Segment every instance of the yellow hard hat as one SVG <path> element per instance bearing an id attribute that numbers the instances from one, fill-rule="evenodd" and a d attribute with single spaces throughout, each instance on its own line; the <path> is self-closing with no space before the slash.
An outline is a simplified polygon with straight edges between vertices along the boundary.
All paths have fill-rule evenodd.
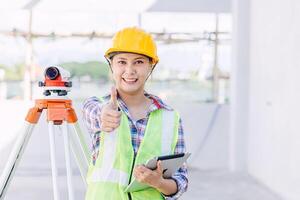
<path id="1" fill-rule="evenodd" d="M 151 35 L 143 30 L 139 28 L 135 27 L 129 27 L 123 29 L 119 31 L 114 35 L 112 47 L 108 49 L 105 53 L 105 58 L 109 59 L 111 53 L 118 52 L 127 52 L 141 54 L 149 57 L 152 58 L 153 64 L 155 65 L 159 60 L 158 56 L 157 55 L 157 50 L 156 45 Z"/>

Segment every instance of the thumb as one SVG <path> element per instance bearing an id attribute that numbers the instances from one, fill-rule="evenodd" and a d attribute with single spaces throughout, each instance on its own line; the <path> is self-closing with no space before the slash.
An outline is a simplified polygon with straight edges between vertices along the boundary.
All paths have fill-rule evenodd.
<path id="1" fill-rule="evenodd" d="M 111 104 L 113 109 L 117 110 L 118 106 L 117 101 L 117 89 L 113 86 L 111 89 L 111 95 L 110 104 Z"/>
<path id="2" fill-rule="evenodd" d="M 160 159 L 157 163 L 157 170 L 161 175 L 163 172 L 163 170 L 162 165 Z"/>

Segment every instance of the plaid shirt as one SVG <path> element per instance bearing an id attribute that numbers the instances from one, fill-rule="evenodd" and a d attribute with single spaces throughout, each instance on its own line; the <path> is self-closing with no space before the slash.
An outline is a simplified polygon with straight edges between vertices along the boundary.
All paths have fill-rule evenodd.
<path id="1" fill-rule="evenodd" d="M 87 99 L 84 103 L 83 108 L 83 117 L 87 128 L 91 135 L 92 141 L 92 155 L 94 165 L 98 156 L 100 141 L 100 115 L 102 106 L 107 103 L 110 99 L 110 95 L 108 95 L 103 98 L 105 102 L 101 102 L 97 97 L 91 97 Z M 131 131 L 132 144 L 135 154 L 137 153 L 140 144 L 143 139 L 147 122 L 149 118 L 150 113 L 158 109 L 162 109 L 173 110 L 173 109 L 166 105 L 159 97 L 145 93 L 145 96 L 151 99 L 152 103 L 147 113 L 147 117 L 136 121 L 134 121 L 130 114 L 126 105 L 122 99 L 118 97 L 118 103 L 121 109 L 128 117 Z M 187 172 L 187 168 L 184 164 L 171 178 L 177 183 L 178 188 L 177 192 L 173 195 L 164 197 L 168 200 L 173 200 L 177 199 L 187 190 L 188 184 Z M 175 153 L 181 153 L 185 152 L 185 148 L 184 135 L 181 118 L 179 122 L 180 123 L 178 131 L 178 140 L 175 149 Z"/>

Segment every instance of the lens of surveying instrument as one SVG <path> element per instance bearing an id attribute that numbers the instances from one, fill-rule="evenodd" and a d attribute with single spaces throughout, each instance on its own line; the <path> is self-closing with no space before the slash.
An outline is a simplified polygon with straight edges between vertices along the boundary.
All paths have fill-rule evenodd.
<path id="1" fill-rule="evenodd" d="M 45 75 L 51 80 L 53 80 L 57 78 L 59 74 L 59 70 L 55 67 L 50 67 L 46 69 Z"/>

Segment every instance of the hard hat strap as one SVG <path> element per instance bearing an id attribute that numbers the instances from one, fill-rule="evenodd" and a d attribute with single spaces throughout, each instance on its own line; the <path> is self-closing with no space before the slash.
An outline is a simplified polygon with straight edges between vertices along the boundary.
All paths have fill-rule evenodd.
<path id="1" fill-rule="evenodd" d="M 105 57 L 105 58 L 108 63 L 110 69 L 113 74 L 112 66 L 111 68 L 111 63 L 109 59 Z"/>
<path id="2" fill-rule="evenodd" d="M 154 64 L 151 70 L 151 71 L 147 77 L 145 81 L 146 82 L 152 73 L 157 63 L 155 64 Z"/>

